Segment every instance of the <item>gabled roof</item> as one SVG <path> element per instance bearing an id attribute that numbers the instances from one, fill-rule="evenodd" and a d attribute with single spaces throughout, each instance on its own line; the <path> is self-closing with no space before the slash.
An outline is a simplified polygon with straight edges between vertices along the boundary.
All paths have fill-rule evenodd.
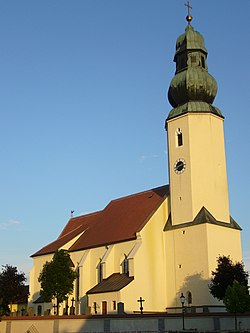
<path id="1" fill-rule="evenodd" d="M 40 296 L 32 303 L 36 304 L 43 303 L 45 303 L 45 302 L 42 296 Z"/>
<path id="2" fill-rule="evenodd" d="M 126 274 L 114 273 L 112 275 L 107 278 L 102 280 L 102 281 L 87 292 L 87 294 L 93 294 L 111 292 L 119 291 L 120 290 L 126 286 L 135 279 L 133 278 L 135 277 L 130 277 Z"/>
<path id="3" fill-rule="evenodd" d="M 32 255 L 32 257 L 53 253 L 58 249 L 62 247 L 67 243 L 75 238 L 77 239 L 68 250 L 71 251 L 75 251 L 97 247 L 116 243 L 134 239 L 136 238 L 136 233 L 141 231 L 142 229 L 164 200 L 169 194 L 169 187 L 168 185 L 124 197 L 111 201 L 102 211 L 73 218 L 70 219 L 60 235 L 56 240 Z"/>

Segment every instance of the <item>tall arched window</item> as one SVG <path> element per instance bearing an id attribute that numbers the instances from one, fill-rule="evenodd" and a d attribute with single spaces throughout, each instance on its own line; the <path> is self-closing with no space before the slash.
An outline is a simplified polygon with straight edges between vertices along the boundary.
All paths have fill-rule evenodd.
<path id="1" fill-rule="evenodd" d="M 182 146 L 183 144 L 183 136 L 182 131 L 179 127 L 176 132 L 176 142 L 178 147 Z"/>
<path id="2" fill-rule="evenodd" d="M 100 261 L 97 267 L 98 277 L 98 283 L 100 283 L 103 279 L 103 272 L 104 268 L 104 264 L 100 259 Z"/>
<path id="3" fill-rule="evenodd" d="M 127 257 L 127 255 L 125 255 L 125 257 L 122 263 L 122 272 L 123 274 L 127 274 L 128 276 L 129 272 L 129 261 Z"/>
<path id="4" fill-rule="evenodd" d="M 77 268 L 77 272 L 76 283 L 76 288 L 75 288 L 76 290 L 75 295 L 76 293 L 76 298 L 77 302 L 79 300 L 80 284 L 80 273 L 79 275 L 80 271 L 78 266 Z"/>

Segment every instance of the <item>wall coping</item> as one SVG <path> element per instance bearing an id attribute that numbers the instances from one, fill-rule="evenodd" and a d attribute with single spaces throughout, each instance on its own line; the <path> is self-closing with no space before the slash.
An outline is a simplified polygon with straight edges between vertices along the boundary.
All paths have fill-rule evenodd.
<path id="1" fill-rule="evenodd" d="M 59 315 L 39 316 L 21 316 L 17 317 L 7 316 L 2 316 L 1 321 L 26 321 L 35 320 L 33 321 L 40 320 L 55 320 L 66 319 L 71 320 L 88 319 L 92 320 L 99 319 L 129 319 L 133 318 L 135 319 L 142 318 L 146 319 L 151 318 L 182 317 L 182 313 L 146 313 L 142 314 L 125 314 L 121 315 L 116 314 L 108 315 L 65 315 L 57 316 Z M 234 313 L 222 312 L 213 312 L 208 313 L 185 313 L 185 317 L 191 318 L 204 317 L 234 317 Z M 243 317 L 250 316 L 250 310 L 249 312 L 237 314 L 237 317 Z"/>

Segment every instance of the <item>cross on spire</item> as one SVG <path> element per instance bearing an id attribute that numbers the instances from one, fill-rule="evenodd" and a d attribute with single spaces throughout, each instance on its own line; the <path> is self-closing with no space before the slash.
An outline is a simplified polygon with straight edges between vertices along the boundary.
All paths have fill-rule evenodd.
<path id="1" fill-rule="evenodd" d="M 188 14 L 186 18 L 186 19 L 188 22 L 189 25 L 192 20 L 192 17 L 190 11 L 191 8 L 192 10 L 192 7 L 189 0 L 188 0 L 186 4 L 185 2 L 185 5 L 188 9 Z"/>
<path id="2" fill-rule="evenodd" d="M 186 4 L 185 2 L 185 5 L 188 9 L 188 16 L 190 16 L 190 9 L 192 9 L 192 7 L 189 0 L 188 0 Z"/>

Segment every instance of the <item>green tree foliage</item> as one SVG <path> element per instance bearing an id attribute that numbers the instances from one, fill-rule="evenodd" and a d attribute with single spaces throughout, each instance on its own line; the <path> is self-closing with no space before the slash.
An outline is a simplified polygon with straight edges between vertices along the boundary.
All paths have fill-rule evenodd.
<path id="1" fill-rule="evenodd" d="M 24 285 L 25 280 L 26 282 L 25 274 L 22 272 L 18 272 L 18 271 L 17 267 L 14 267 L 10 265 L 4 265 L 2 271 L 0 274 L 0 307 L 1 315 L 7 315 L 10 313 L 9 304 L 13 304 L 12 303 L 19 295 L 20 286 Z"/>
<path id="2" fill-rule="evenodd" d="M 237 331 L 237 313 L 243 313 L 249 310 L 250 310 L 250 297 L 247 286 L 241 285 L 240 285 L 238 281 L 234 280 L 232 286 L 229 285 L 226 290 L 225 296 L 223 300 L 227 310 L 228 311 L 235 314 L 235 328 Z"/>
<path id="3" fill-rule="evenodd" d="M 4 316 L 9 316 L 10 314 L 10 309 L 8 303 L 4 302 L 2 298 L 0 300 L 0 319 L 1 321 L 1 317 Z"/>
<path id="4" fill-rule="evenodd" d="M 77 276 L 77 273 L 72 269 L 73 264 L 70 258 L 69 253 L 65 250 L 56 251 L 51 261 L 45 263 L 41 272 L 38 279 L 41 285 L 40 295 L 42 296 L 45 302 L 49 302 L 53 299 L 56 299 L 57 313 L 59 308 L 59 303 L 63 302 L 67 297 L 67 296 L 73 292 L 73 283 Z"/>
<path id="5" fill-rule="evenodd" d="M 211 294 L 216 298 L 223 301 L 228 286 L 232 286 L 235 279 L 242 286 L 248 287 L 248 276 L 249 276 L 248 272 L 244 271 L 244 265 L 239 262 L 233 263 L 229 256 L 220 256 L 217 260 L 218 265 L 215 271 L 212 271 L 212 278 L 209 287 Z"/>

